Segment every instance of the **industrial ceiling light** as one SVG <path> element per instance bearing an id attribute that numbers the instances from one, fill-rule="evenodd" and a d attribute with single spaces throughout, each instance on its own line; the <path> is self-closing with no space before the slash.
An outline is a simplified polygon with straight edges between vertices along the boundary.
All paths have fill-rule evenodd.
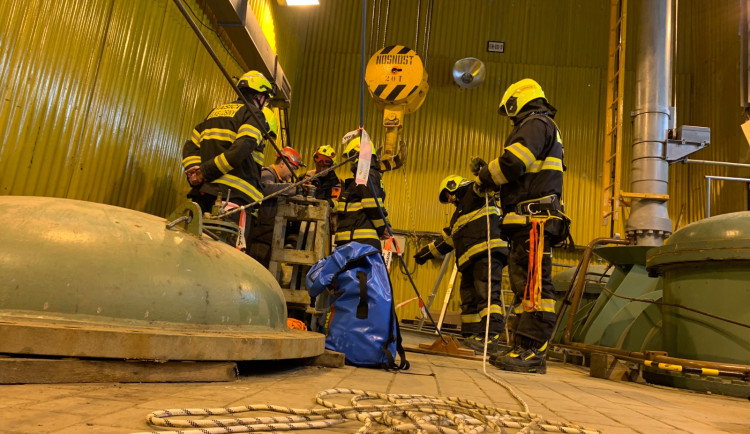
<path id="1" fill-rule="evenodd" d="M 295 6 L 319 5 L 319 1 L 317 0 L 278 0 L 280 5 Z"/>

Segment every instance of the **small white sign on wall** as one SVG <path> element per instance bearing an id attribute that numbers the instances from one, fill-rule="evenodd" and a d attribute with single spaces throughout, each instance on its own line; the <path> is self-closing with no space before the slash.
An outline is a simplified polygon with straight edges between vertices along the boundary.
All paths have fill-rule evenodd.
<path id="1" fill-rule="evenodd" d="M 504 41 L 488 41 L 487 46 L 487 51 L 489 52 L 500 53 L 504 53 Z"/>

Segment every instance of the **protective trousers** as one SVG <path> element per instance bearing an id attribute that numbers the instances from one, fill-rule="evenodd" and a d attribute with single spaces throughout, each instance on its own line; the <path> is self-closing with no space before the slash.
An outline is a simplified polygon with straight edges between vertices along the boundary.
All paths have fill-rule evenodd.
<path id="1" fill-rule="evenodd" d="M 461 332 L 463 336 L 480 335 L 484 336 L 488 314 L 490 319 L 489 332 L 490 336 L 502 333 L 504 329 L 504 316 L 502 311 L 501 294 L 502 269 L 506 266 L 507 256 L 494 251 L 491 257 L 491 294 L 490 299 L 491 303 L 488 310 L 487 305 L 488 265 L 488 256 L 484 253 L 461 271 L 460 295 L 461 299 Z"/>
<path id="2" fill-rule="evenodd" d="M 557 317 L 554 309 L 555 303 L 555 293 L 551 278 L 552 265 L 551 252 L 551 240 L 558 239 L 567 232 L 564 224 L 558 220 L 548 220 L 545 224 L 544 228 L 545 233 L 541 269 L 541 302 L 536 310 L 526 310 L 521 302 L 526 292 L 526 287 L 528 282 L 530 225 L 524 226 L 509 232 L 504 228 L 510 239 L 509 272 L 511 287 L 515 295 L 514 310 L 518 318 L 514 332 L 515 335 L 532 339 L 541 344 L 549 340 Z"/>

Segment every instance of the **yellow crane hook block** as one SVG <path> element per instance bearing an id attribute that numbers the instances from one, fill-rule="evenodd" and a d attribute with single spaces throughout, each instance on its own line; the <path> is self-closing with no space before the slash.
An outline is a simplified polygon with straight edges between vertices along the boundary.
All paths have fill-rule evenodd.
<path id="1" fill-rule="evenodd" d="M 406 147 L 402 142 L 399 146 L 399 138 L 403 125 L 404 114 L 408 114 L 417 110 L 423 103 L 428 90 L 427 75 L 420 58 L 415 51 L 402 45 L 395 45 L 379 49 L 369 60 L 366 68 L 365 79 L 369 90 L 378 108 L 384 110 L 383 125 L 386 129 L 385 143 L 380 162 L 381 171 L 393 170 L 401 166 L 404 162 L 406 155 Z"/>

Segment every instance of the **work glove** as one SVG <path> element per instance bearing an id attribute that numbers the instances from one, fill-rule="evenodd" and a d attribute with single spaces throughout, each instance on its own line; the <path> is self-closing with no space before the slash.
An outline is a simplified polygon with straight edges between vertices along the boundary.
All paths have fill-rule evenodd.
<path id="1" fill-rule="evenodd" d="M 204 183 L 204 179 L 200 167 L 201 166 L 193 166 L 188 169 L 185 172 L 188 181 L 191 186 L 195 187 L 199 186 Z"/>
<path id="2" fill-rule="evenodd" d="M 429 249 L 429 246 L 423 246 L 414 256 L 415 262 L 419 265 L 425 264 L 428 259 L 432 258 L 432 254 Z"/>
<path id="3" fill-rule="evenodd" d="M 477 196 L 484 197 L 488 196 L 492 197 L 494 195 L 494 191 L 492 187 L 483 185 L 478 177 L 476 179 L 472 187 L 474 192 Z"/>
<path id="4" fill-rule="evenodd" d="M 483 167 L 487 166 L 487 163 L 481 158 L 477 156 L 473 156 L 471 160 L 470 165 L 470 169 L 472 173 L 474 176 L 478 176 L 480 171 Z"/>

